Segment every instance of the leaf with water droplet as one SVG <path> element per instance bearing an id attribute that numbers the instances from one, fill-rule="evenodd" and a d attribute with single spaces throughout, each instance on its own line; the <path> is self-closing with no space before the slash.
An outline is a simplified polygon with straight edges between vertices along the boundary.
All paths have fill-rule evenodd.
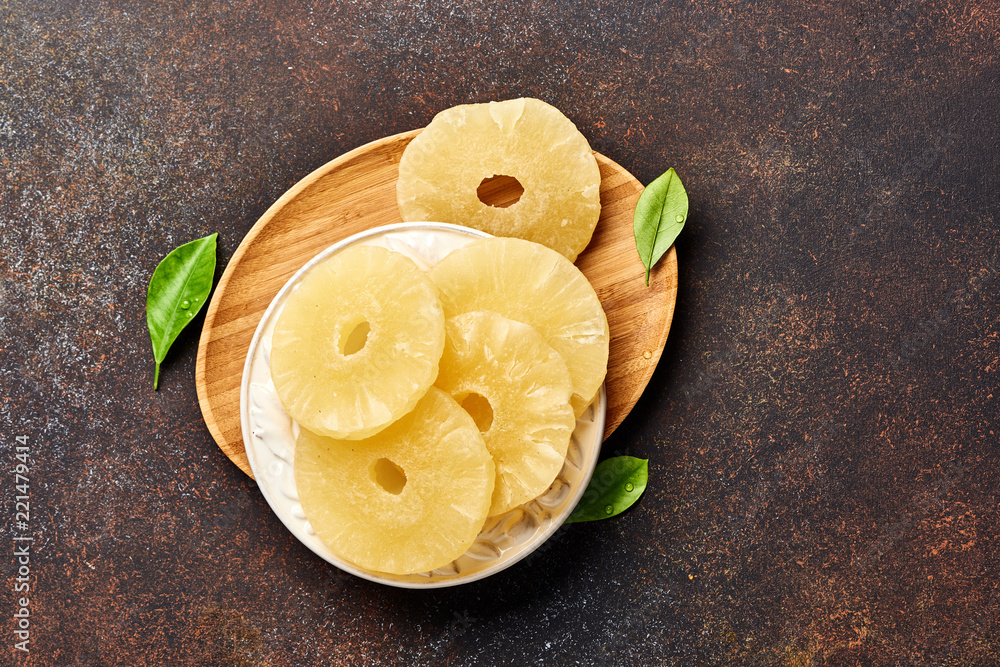
<path id="1" fill-rule="evenodd" d="M 639 256 L 646 269 L 646 285 L 649 284 L 650 270 L 669 249 L 683 228 L 688 213 L 689 203 L 686 191 L 674 168 L 670 168 L 646 187 L 641 194 L 635 209 L 633 226 L 636 245 Z"/>
<path id="2" fill-rule="evenodd" d="M 217 233 L 180 246 L 167 255 L 155 269 L 149 283 L 147 294 L 147 320 L 155 361 L 154 390 L 158 388 L 158 381 L 160 366 L 172 344 L 183 329 L 197 314 L 212 288 L 216 264 Z"/>
<path id="3" fill-rule="evenodd" d="M 577 506 L 565 523 L 573 523 L 605 519 L 620 514 L 636 502 L 646 488 L 648 477 L 648 460 L 627 456 L 619 456 L 607 459 L 598 464 L 587 488 Z"/>

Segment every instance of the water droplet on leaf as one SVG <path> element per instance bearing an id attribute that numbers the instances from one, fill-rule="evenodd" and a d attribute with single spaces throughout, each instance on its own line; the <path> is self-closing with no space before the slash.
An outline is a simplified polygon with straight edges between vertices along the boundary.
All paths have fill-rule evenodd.
<path id="1" fill-rule="evenodd" d="M 613 513 L 614 509 L 612 505 L 608 505 L 604 508 L 605 512 L 605 513 L 609 515 Z"/>
<path id="2" fill-rule="evenodd" d="M 625 488 L 625 492 L 630 492 L 634 490 L 634 485 L 631 483 L 626 483 Z"/>
<path id="3" fill-rule="evenodd" d="M 191 305 L 190 301 L 185 299 L 181 302 L 180 307 L 185 310 L 189 309 Z"/>

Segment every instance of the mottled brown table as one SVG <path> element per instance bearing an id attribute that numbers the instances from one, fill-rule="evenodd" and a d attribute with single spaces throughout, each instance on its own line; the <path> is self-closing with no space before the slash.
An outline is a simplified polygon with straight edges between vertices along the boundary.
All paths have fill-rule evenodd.
<path id="1" fill-rule="evenodd" d="M 1000 6 L 996 1 L 602 2 L 500 4 L 210 0 L 175 2 L 0 0 L 0 455 L 1 665 L 157 665 L 1000 665 L 997 498 L 1000 456 L 999 208 Z M 193 380 L 197 330 L 181 335 L 154 394 L 144 311 L 146 281 L 160 257 L 182 242 L 218 231 L 223 264 L 268 205 L 303 175 L 340 153 L 384 135 L 420 127 L 446 105 L 519 96 L 538 96 L 565 110 L 595 146 L 645 182 L 674 165 L 687 183 L 694 211 L 678 244 L 681 288 L 673 329 L 652 385 L 604 451 L 649 458 L 651 485 L 638 507 L 613 521 L 565 526 L 541 555 L 481 583 L 432 592 L 398 591 L 341 574 L 300 545 L 272 514 L 253 483 L 222 455 L 201 421 Z M 16 651 L 19 599 L 29 596 L 30 653 Z M 16 488 L 17 453 L 27 453 L 28 487 Z M 30 521 L 20 526 L 15 497 L 30 495 Z M 26 592 L 18 590 L 24 544 L 30 553 Z"/>

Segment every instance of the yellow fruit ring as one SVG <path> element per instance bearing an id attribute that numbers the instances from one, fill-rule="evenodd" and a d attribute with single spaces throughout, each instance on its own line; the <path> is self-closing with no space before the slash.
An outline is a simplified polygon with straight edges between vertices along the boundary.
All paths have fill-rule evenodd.
<path id="1" fill-rule="evenodd" d="M 548 489 L 562 468 L 576 420 L 570 402 L 573 384 L 565 361 L 532 326 L 486 311 L 475 311 L 456 316 L 446 321 L 446 343 L 435 385 L 455 398 L 474 419 L 494 460 L 497 476 L 489 515 L 501 514 L 532 500 Z"/>
<path id="2" fill-rule="evenodd" d="M 541 243 L 573 261 L 589 242 L 600 215 L 600 171 L 587 140 L 558 109 L 537 99 L 523 98 L 499 102 L 463 105 L 444 110 L 405 148 L 399 167 L 396 196 L 403 221 L 437 221 L 469 226 L 497 236 L 510 236 Z M 477 193 L 483 182 L 497 175 L 515 178 L 524 191 L 514 204 L 502 208 L 484 203 Z"/>
<path id="3" fill-rule="evenodd" d="M 514 238 L 483 238 L 451 252 L 432 269 L 429 275 L 439 290 L 446 317 L 450 318 L 470 311 L 491 311 L 509 319 L 530 325 L 565 359 L 573 384 L 572 404 L 576 417 L 580 416 L 596 396 L 606 376 L 609 352 L 610 334 L 606 316 L 594 288 L 579 269 L 560 255 L 541 245 Z"/>
<path id="4" fill-rule="evenodd" d="M 444 317 L 436 289 L 423 271 L 407 256 L 376 246 L 350 246 L 313 267 L 289 296 L 275 326 L 270 353 L 270 370 L 275 389 L 288 414 L 300 425 L 319 434 L 346 439 L 367 438 L 411 410 L 435 379 L 444 344 Z"/>
<path id="5" fill-rule="evenodd" d="M 337 555 L 367 570 L 395 574 L 409 574 L 429 571 L 448 564 L 464 553 L 479 533 L 487 516 L 495 480 L 494 464 L 473 419 L 447 394 L 432 387 L 412 411 L 373 437 L 360 441 L 334 440 L 302 431 L 296 442 L 294 458 L 295 483 L 303 511 L 316 534 Z"/>

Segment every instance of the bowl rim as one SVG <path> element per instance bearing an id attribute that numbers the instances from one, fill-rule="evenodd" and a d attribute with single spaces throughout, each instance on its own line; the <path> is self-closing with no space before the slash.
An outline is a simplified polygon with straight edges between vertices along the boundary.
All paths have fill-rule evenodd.
<path id="1" fill-rule="evenodd" d="M 579 480 L 559 514 L 552 516 L 547 525 L 529 539 L 530 545 L 505 558 L 501 556 L 496 563 L 465 575 L 459 574 L 448 578 L 420 580 L 398 580 L 359 567 L 335 555 L 333 561 L 326 553 L 321 553 L 298 534 L 300 529 L 290 526 L 279 509 L 277 499 L 273 497 L 274 490 L 264 480 L 268 478 L 258 461 L 251 435 L 250 410 L 251 370 L 267 326 L 276 311 L 282 307 L 288 295 L 312 268 L 340 250 L 373 237 L 399 232 L 414 231 L 443 231 L 487 239 L 493 235 L 475 229 L 449 223 L 416 221 L 389 224 L 365 230 L 336 242 L 318 253 L 291 276 L 273 298 L 256 326 L 244 363 L 240 386 L 240 417 L 244 448 L 257 485 L 273 513 L 300 543 L 321 559 L 343 571 L 373 582 L 398 588 L 423 589 L 451 587 L 480 580 L 504 570 L 532 554 L 563 525 L 586 491 L 599 459 L 605 426 L 607 407 L 606 387 L 603 382 L 592 405 L 594 418 L 592 429 L 597 435 L 593 456 L 581 469 Z"/>

